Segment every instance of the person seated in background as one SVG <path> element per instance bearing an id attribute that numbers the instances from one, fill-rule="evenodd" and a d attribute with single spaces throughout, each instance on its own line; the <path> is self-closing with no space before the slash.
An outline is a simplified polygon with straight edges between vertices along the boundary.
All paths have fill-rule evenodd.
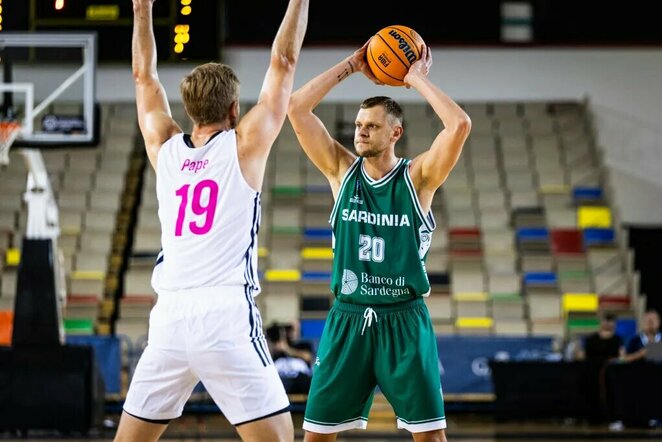
<path id="1" fill-rule="evenodd" d="M 266 333 L 268 340 L 271 357 L 285 387 L 286 392 L 290 394 L 307 393 L 309 389 L 312 373 L 312 365 L 314 354 L 313 346 L 311 342 L 300 338 L 299 332 L 298 321 L 290 324 L 286 324 L 274 323 L 267 328 Z"/>
<path id="2" fill-rule="evenodd" d="M 625 362 L 643 362 L 647 355 L 647 347 L 650 343 L 662 341 L 662 333 L 660 333 L 660 315 L 655 309 L 648 309 L 643 315 L 641 327 L 641 332 L 631 338 L 626 345 L 625 355 L 620 357 L 620 361 Z M 661 423 L 659 419 L 642 420 L 636 419 L 625 422 L 620 420 L 610 423 L 609 429 L 613 431 L 620 431 L 627 427 L 652 428 L 657 426 Z"/>
<path id="3" fill-rule="evenodd" d="M 660 333 L 660 315 L 655 309 L 650 309 L 645 312 L 642 322 L 642 331 L 638 334 L 632 337 L 628 342 L 626 348 L 626 354 L 620 359 L 626 362 L 642 361 L 645 359 L 647 352 L 646 346 L 651 343 L 662 341 L 662 333 Z"/>
<path id="4" fill-rule="evenodd" d="M 607 362 L 616 360 L 625 355 L 625 348 L 623 340 L 620 336 L 615 333 L 616 327 L 616 315 L 610 312 L 606 312 L 601 317 L 599 330 L 587 336 L 583 341 L 583 347 L 579 351 L 577 359 L 592 362 L 602 365 Z"/>
<path id="5" fill-rule="evenodd" d="M 583 360 L 587 364 L 586 371 L 587 380 L 585 384 L 586 392 L 591 405 L 587 419 L 592 423 L 600 423 L 606 421 L 608 414 L 608 406 L 605 393 L 606 389 L 604 381 L 604 371 L 608 362 L 617 361 L 625 354 L 623 339 L 615 333 L 616 327 L 616 315 L 610 312 L 605 312 L 601 315 L 599 329 L 585 337 L 577 353 L 577 360 Z"/>

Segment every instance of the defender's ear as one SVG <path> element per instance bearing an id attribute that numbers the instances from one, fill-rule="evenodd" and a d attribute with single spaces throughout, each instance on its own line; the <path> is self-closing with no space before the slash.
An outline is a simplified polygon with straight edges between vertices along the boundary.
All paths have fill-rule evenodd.
<path id="1" fill-rule="evenodd" d="M 235 120 L 239 117 L 240 111 L 240 105 L 238 100 L 236 100 L 231 103 L 229 113 L 231 120 Z"/>

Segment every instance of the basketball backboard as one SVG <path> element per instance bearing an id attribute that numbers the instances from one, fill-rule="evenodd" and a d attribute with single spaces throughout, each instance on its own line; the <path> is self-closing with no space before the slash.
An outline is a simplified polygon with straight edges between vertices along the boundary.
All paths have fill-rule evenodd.
<path id="1" fill-rule="evenodd" d="M 2 119 L 16 119 L 23 125 L 14 145 L 23 147 L 74 146 L 94 146 L 98 144 L 99 130 L 99 117 L 96 99 L 96 84 L 97 48 L 96 33 L 46 32 L 0 32 L 0 61 L 3 73 L 3 80 L 0 84 L 0 94 L 3 102 L 0 111 Z"/>

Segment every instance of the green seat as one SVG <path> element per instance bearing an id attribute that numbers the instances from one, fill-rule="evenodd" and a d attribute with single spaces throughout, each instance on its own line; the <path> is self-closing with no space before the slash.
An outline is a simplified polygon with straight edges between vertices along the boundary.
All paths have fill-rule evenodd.
<path id="1" fill-rule="evenodd" d="M 302 232 L 302 228 L 298 226 L 273 226 L 272 229 L 272 233 L 278 235 L 294 235 L 301 234 Z"/>
<path id="2" fill-rule="evenodd" d="M 562 271 L 557 273 L 560 280 L 585 280 L 590 278 L 590 273 L 585 271 Z"/>
<path id="3" fill-rule="evenodd" d="M 521 294 L 517 292 L 494 292 L 489 294 L 490 299 L 494 302 L 509 302 L 520 301 L 522 298 Z"/>
<path id="4" fill-rule="evenodd" d="M 303 195 L 304 191 L 303 187 L 299 186 L 273 186 L 272 189 L 272 195 L 276 197 L 298 197 Z"/>
<path id="5" fill-rule="evenodd" d="M 599 328 L 600 319 L 596 317 L 584 317 L 574 318 L 570 317 L 567 322 L 567 326 L 569 331 L 580 331 L 595 330 Z"/>
<path id="6" fill-rule="evenodd" d="M 66 335 L 90 335 L 94 334 L 94 325 L 95 321 L 91 319 L 72 318 L 64 319 L 64 327 Z"/>

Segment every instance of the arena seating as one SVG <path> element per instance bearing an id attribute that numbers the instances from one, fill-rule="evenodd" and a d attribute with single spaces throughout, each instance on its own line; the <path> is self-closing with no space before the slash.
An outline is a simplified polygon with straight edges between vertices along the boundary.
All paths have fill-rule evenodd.
<path id="1" fill-rule="evenodd" d="M 621 230 L 618 207 L 613 206 L 609 184 L 583 102 L 477 102 L 462 104 L 472 119 L 473 129 L 458 163 L 435 197 L 432 209 L 438 225 L 426 263 L 432 290 L 426 301 L 438 334 L 518 336 L 553 335 L 564 339 L 596 329 L 599 310 L 616 311 L 624 321 L 637 320 L 642 304 L 632 258 Z M 118 334 L 125 343 L 124 368 L 129 375 L 146 339 L 149 312 L 156 298 L 150 283 L 151 272 L 161 244 L 155 192 L 155 176 L 144 155 L 133 104 L 104 104 L 102 142 L 97 150 L 65 149 L 43 152 L 60 209 L 61 241 L 67 275 L 67 300 L 64 312 L 67 334 Z M 328 220 L 333 200 L 327 181 L 301 151 L 290 123 L 286 121 L 269 160 L 262 195 L 262 220 L 258 237 L 260 279 L 264 291 L 257 299 L 265 323 L 300 321 L 304 335 L 317 340 L 333 298 L 329 291 L 332 261 L 331 232 Z M 0 343 L 6 343 L 9 329 L 26 210 L 21 200 L 26 172 L 18 153 L 11 153 L 12 165 L 0 173 L 3 197 L 0 203 L 0 283 Z M 410 158 L 427 149 L 441 127 L 428 105 L 404 102 L 405 134 L 396 154 Z M 315 111 L 337 138 L 350 145 L 358 103 L 323 103 Z M 181 105 L 173 105 L 173 113 L 186 130 L 191 130 Z M 246 110 L 252 103 L 241 103 Z"/>

